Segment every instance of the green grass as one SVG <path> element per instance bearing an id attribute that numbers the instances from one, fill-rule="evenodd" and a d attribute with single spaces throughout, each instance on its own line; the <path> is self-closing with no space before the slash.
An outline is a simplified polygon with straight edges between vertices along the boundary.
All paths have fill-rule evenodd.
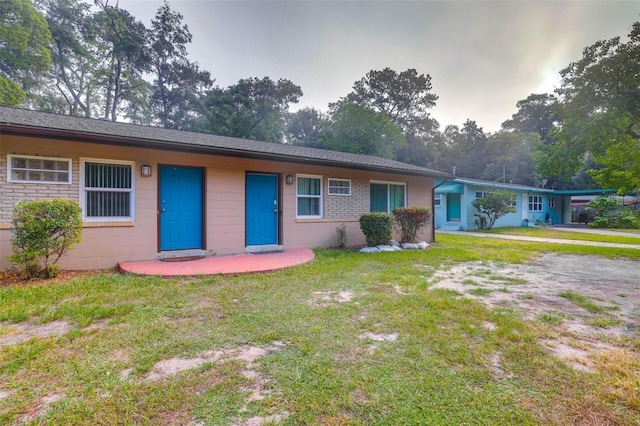
<path id="1" fill-rule="evenodd" d="M 515 310 L 489 307 L 451 291 L 428 289 L 429 272 L 466 261 L 521 263 L 547 252 L 639 258 L 638 250 L 536 244 L 442 235 L 431 250 L 367 255 L 349 251 L 317 250 L 317 259 L 310 264 L 269 274 L 172 279 L 144 278 L 104 273 L 43 285 L 29 285 L 0 288 L 0 339 L 9 336 L 17 323 L 39 325 L 63 320 L 78 328 L 59 337 L 36 337 L 18 344 L 0 346 L 0 390 L 10 393 L 0 400 L 0 424 L 19 423 L 22 415 L 37 412 L 43 397 L 56 394 L 64 396 L 33 424 L 178 424 L 201 423 L 207 425 L 241 423 L 254 416 L 288 413 L 279 424 L 374 425 L 407 424 L 566 424 L 598 419 L 605 423 L 631 424 L 639 419 L 633 391 L 618 395 L 618 384 L 636 381 L 631 371 L 580 375 L 551 356 L 537 341 L 544 324 L 523 320 Z M 281 348 L 249 365 L 237 358 L 211 362 L 153 383 L 143 380 L 157 362 L 173 358 L 191 358 L 209 350 L 230 351 L 245 347 L 261 347 L 280 340 Z M 489 360 L 500 351 L 502 368 L 512 376 L 500 379 L 493 376 Z M 321 296 L 349 290 L 354 298 L 349 302 L 319 300 Z M 364 333 L 397 334 L 396 341 L 378 341 L 362 337 Z M 246 402 L 260 376 L 264 399 Z M 495 331 L 482 327 L 486 323 L 495 324 Z"/>
<path id="2" fill-rule="evenodd" d="M 638 237 L 628 236 L 620 236 L 593 234 L 574 232 L 560 228 L 534 227 L 498 227 L 488 231 L 484 230 L 475 230 L 472 232 L 482 232 L 496 234 L 514 235 L 545 238 L 566 239 L 573 240 L 599 242 L 616 243 L 625 244 L 640 245 L 640 230 L 632 230 L 636 232 L 629 232 L 629 230 L 611 230 L 616 231 L 638 234 Z"/>
<path id="3" fill-rule="evenodd" d="M 599 317 L 601 318 L 596 318 L 589 321 L 589 325 L 593 326 L 594 327 L 606 329 L 615 326 L 619 325 L 621 322 L 621 320 L 613 318 L 607 318 Z"/>
<path id="4" fill-rule="evenodd" d="M 487 288 L 476 288 L 469 290 L 467 293 L 478 296 L 486 296 L 492 293 L 492 290 Z"/>
<path id="5" fill-rule="evenodd" d="M 539 314 L 538 317 L 540 321 L 548 325 L 552 325 L 553 326 L 561 324 L 566 318 L 566 315 L 560 312 L 554 311 L 544 311 Z"/>
<path id="6" fill-rule="evenodd" d="M 599 305 L 595 303 L 589 298 L 585 296 L 579 294 L 572 291 L 566 291 L 558 293 L 558 295 L 569 300 L 575 304 L 587 310 L 592 313 L 602 313 L 613 310 L 617 310 L 620 308 L 617 306 L 605 306 Z"/>

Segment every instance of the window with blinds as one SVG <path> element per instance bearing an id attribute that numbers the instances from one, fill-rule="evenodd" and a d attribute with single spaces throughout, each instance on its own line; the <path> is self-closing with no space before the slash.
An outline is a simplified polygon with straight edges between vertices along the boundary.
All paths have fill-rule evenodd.
<path id="1" fill-rule="evenodd" d="M 392 212 L 395 208 L 402 207 L 406 207 L 405 195 L 406 189 L 405 184 L 397 183 L 386 183 L 372 182 L 370 185 L 370 212 Z"/>
<path id="2" fill-rule="evenodd" d="M 83 166 L 84 217 L 88 218 L 131 219 L 133 215 L 133 178 L 132 174 L 133 168 L 132 164 L 108 163 L 89 161 L 84 161 Z"/>
<path id="3" fill-rule="evenodd" d="M 322 180 L 320 176 L 298 176 L 296 188 L 297 208 L 296 213 L 297 217 L 316 218 L 322 217 Z"/>

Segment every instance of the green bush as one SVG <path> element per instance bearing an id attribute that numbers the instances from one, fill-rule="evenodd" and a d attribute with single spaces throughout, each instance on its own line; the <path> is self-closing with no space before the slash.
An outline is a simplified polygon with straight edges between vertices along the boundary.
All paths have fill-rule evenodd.
<path id="1" fill-rule="evenodd" d="M 397 208 L 392 211 L 395 218 L 395 225 L 401 236 L 401 242 L 414 242 L 417 234 L 420 229 L 421 228 L 429 223 L 431 219 L 431 212 L 429 208 L 425 207 L 410 207 L 406 208 Z"/>
<path id="2" fill-rule="evenodd" d="M 639 220 L 638 213 L 627 207 L 623 208 L 615 197 L 605 196 L 600 196 L 590 202 L 587 210 L 591 217 L 589 221 L 589 226 L 593 228 L 608 228 L 631 229 L 638 228 L 639 224 Z"/>
<path id="3" fill-rule="evenodd" d="M 359 218 L 360 227 L 366 239 L 367 245 L 372 247 L 383 244 L 389 244 L 392 238 L 393 220 L 393 215 L 386 213 L 374 212 L 372 213 L 365 213 Z"/>
<path id="4" fill-rule="evenodd" d="M 516 206 L 516 193 L 506 190 L 495 190 L 487 189 L 483 198 L 476 199 L 471 203 L 476 210 L 474 216 L 478 218 L 479 228 L 488 230 L 492 229 L 496 221 L 500 218 L 510 213 L 514 213 L 517 211 Z"/>
<path id="5" fill-rule="evenodd" d="M 48 199 L 22 202 L 18 202 L 13 208 L 12 228 L 13 236 L 11 241 L 14 254 L 8 258 L 23 270 L 29 278 L 45 278 L 54 277 L 60 271 L 56 263 L 62 255 L 81 239 L 82 225 L 81 210 L 77 202 L 67 199 Z"/>

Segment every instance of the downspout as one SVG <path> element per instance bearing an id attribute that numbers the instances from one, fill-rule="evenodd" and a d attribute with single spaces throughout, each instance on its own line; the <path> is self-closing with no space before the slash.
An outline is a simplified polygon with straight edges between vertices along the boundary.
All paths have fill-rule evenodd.
<path id="1" fill-rule="evenodd" d="M 432 188 L 431 206 L 432 216 L 432 242 L 436 242 L 435 234 L 436 226 L 435 221 L 436 223 L 435 216 L 435 206 L 434 202 L 435 196 L 435 192 L 436 188 L 437 188 L 449 181 L 449 179 L 444 179 L 441 183 L 437 185 Z"/>

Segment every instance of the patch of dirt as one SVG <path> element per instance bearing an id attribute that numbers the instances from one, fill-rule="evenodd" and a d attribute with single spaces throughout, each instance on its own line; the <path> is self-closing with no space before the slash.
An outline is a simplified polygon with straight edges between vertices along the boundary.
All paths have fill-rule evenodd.
<path id="1" fill-rule="evenodd" d="M 344 303 L 351 302 L 355 296 L 355 292 L 348 290 L 350 291 L 325 291 L 327 292 L 316 291 L 312 293 L 312 298 L 309 302 L 309 306 L 320 307 L 327 307 L 335 303 Z"/>
<path id="2" fill-rule="evenodd" d="M 265 378 L 255 369 L 257 359 L 280 350 L 285 346 L 282 342 L 276 341 L 269 345 L 260 347 L 246 345 L 236 348 L 206 351 L 193 358 L 173 358 L 160 361 L 154 365 L 148 374 L 140 379 L 145 382 L 162 380 L 183 371 L 195 368 L 206 363 L 214 363 L 234 360 L 243 361 L 246 367 L 241 372 L 252 384 L 244 389 L 249 395 L 245 398 L 245 405 L 240 411 L 245 413 L 248 409 L 247 404 L 256 401 L 263 401 L 270 392 L 267 386 L 269 379 Z M 240 423 L 233 423 L 238 426 L 260 426 L 268 423 L 273 424 L 278 423 L 289 416 L 289 412 L 284 412 L 265 416 L 254 416 Z M 129 377 L 131 371 L 128 369 L 121 372 L 121 377 L 125 378 Z"/>
<path id="3" fill-rule="evenodd" d="M 4 328 L 0 340 L 0 347 L 18 344 L 35 337 L 44 338 L 61 336 L 71 331 L 80 328 L 71 324 L 64 320 L 59 320 L 41 324 L 35 323 L 30 321 L 13 324 L 4 324 Z M 106 320 L 99 320 L 81 330 L 89 331 L 107 328 L 108 325 Z"/>
<path id="4" fill-rule="evenodd" d="M 29 410 L 29 412 L 22 415 L 18 418 L 18 423 L 22 424 L 29 423 L 33 421 L 38 417 L 44 415 L 48 410 L 51 405 L 64 399 L 66 395 L 62 394 L 54 393 L 42 397 L 36 402 L 33 408 Z"/>
<path id="5" fill-rule="evenodd" d="M 397 341 L 398 333 L 393 333 L 387 334 L 381 333 L 365 332 L 360 335 L 359 338 L 364 340 L 367 339 L 373 341 L 374 343 L 367 345 L 367 355 L 373 355 L 379 347 L 379 343 L 384 342 L 390 342 Z"/>
<path id="6" fill-rule="evenodd" d="M 640 262 L 628 260 L 603 258 L 592 256 L 545 254 L 530 264 L 502 264 L 487 262 L 473 262 L 458 264 L 447 270 L 436 271 L 431 280 L 431 289 L 449 289 L 479 300 L 492 307 L 509 307 L 519 309 L 527 319 L 542 321 L 545 315 L 554 315 L 558 319 L 556 327 L 560 332 L 557 339 L 542 342 L 553 354 L 579 371 L 589 371 L 593 363 L 593 356 L 616 347 L 612 344 L 602 342 L 601 336 L 620 337 L 635 337 L 640 329 L 640 283 L 637 278 Z M 559 296 L 563 292 L 580 295 L 595 307 L 590 310 L 567 298 Z"/>
<path id="7" fill-rule="evenodd" d="M 15 286 L 39 286 L 65 283 L 73 279 L 94 275 L 101 273 L 111 273 L 116 274 L 116 270 L 83 270 L 79 271 L 73 270 L 62 270 L 55 278 L 43 279 L 28 279 L 26 275 L 20 271 L 15 269 L 12 269 L 4 271 L 0 271 L 0 287 Z"/>
<path id="8" fill-rule="evenodd" d="M 62 336 L 76 327 L 62 320 L 42 324 L 35 324 L 31 322 L 26 322 L 9 325 L 5 330 L 2 336 L 0 336 L 0 347 L 17 344 L 35 337 L 45 338 L 55 336 Z"/>
<path id="9" fill-rule="evenodd" d="M 258 358 L 280 350 L 283 346 L 283 342 L 275 342 L 270 345 L 263 347 L 248 346 L 248 345 L 230 349 L 205 351 L 193 358 L 173 358 L 160 361 L 154 365 L 150 371 L 143 379 L 143 381 L 155 381 L 163 379 L 183 371 L 195 368 L 205 363 L 210 363 L 221 362 L 229 360 L 240 360 L 246 363 L 247 369 L 251 370 Z"/>
<path id="10" fill-rule="evenodd" d="M 398 333 L 385 334 L 381 333 L 366 332 L 358 336 L 362 339 L 369 339 L 373 341 L 380 342 L 385 342 L 396 341 L 398 337 Z"/>
<path id="11" fill-rule="evenodd" d="M 130 350 L 125 348 L 120 348 L 113 351 L 111 357 L 112 360 L 121 362 L 126 363 L 130 362 Z"/>
<path id="12" fill-rule="evenodd" d="M 284 411 L 286 412 L 264 416 L 255 416 L 248 419 L 241 423 L 235 423 L 231 426 L 261 426 L 267 424 L 275 424 L 279 423 L 287 418 L 291 413 Z"/>
<path id="13" fill-rule="evenodd" d="M 512 373 L 505 370 L 502 364 L 502 353 L 499 351 L 495 351 L 489 359 L 489 368 L 494 377 L 499 379 L 510 378 L 514 375 Z"/>

